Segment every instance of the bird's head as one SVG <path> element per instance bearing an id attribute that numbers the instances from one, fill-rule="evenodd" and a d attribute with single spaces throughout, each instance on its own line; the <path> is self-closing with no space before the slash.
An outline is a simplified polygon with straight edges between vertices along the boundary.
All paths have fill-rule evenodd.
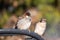
<path id="1" fill-rule="evenodd" d="M 40 22 L 46 22 L 46 19 L 45 18 L 41 18 Z"/>
<path id="2" fill-rule="evenodd" d="M 28 11 L 27 13 L 26 11 L 25 18 L 31 21 L 31 15 Z"/>
<path id="3" fill-rule="evenodd" d="M 29 12 L 25 12 L 27 13 L 25 14 L 26 18 L 30 17 L 31 16 Z"/>

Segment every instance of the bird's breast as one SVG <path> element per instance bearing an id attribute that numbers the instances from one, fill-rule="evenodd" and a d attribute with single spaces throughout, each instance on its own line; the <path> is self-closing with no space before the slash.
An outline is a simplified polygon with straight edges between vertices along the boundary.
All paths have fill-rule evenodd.
<path id="1" fill-rule="evenodd" d="M 27 20 L 21 20 L 23 21 L 19 21 L 17 25 L 19 29 L 28 29 L 30 27 L 31 23 L 31 21 Z"/>

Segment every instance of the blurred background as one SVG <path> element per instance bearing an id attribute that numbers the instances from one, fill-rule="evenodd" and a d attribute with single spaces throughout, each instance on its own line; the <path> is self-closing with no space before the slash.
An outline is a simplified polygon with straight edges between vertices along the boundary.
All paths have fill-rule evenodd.
<path id="1" fill-rule="evenodd" d="M 26 10 L 28 9 L 26 8 L 36 7 L 39 11 L 39 13 L 38 18 L 45 17 L 47 20 L 47 26 L 46 31 L 44 35 L 44 38 L 51 40 L 54 40 L 52 39 L 56 40 L 60 40 L 60 0 L 0 0 L 0 28 L 3 28 L 7 26 L 8 25 L 5 25 L 7 21 L 10 21 L 8 20 L 12 17 L 13 17 L 15 22 L 17 19 L 16 17 L 18 17 L 22 15 L 25 11 Z M 32 29 L 33 29 L 33 28 L 32 27 Z"/>

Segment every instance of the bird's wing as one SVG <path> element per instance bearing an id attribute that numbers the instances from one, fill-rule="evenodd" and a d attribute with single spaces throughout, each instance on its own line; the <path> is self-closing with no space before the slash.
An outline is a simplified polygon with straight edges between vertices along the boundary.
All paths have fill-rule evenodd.
<path id="1" fill-rule="evenodd" d="M 19 20 L 23 19 L 23 17 L 18 17 L 18 21 Z"/>

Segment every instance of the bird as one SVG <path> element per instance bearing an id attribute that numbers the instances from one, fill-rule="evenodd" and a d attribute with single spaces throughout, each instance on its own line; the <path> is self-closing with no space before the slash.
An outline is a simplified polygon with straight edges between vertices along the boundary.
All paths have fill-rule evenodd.
<path id="1" fill-rule="evenodd" d="M 42 18 L 38 23 L 37 21 L 34 32 L 41 36 L 43 36 L 44 33 L 46 29 L 46 19 Z"/>
<path id="2" fill-rule="evenodd" d="M 27 11 L 25 15 L 22 19 L 22 17 L 19 17 L 18 22 L 17 20 L 16 27 L 14 28 L 18 29 L 23 30 L 28 30 L 31 24 L 31 19 L 29 11 L 28 13 Z"/>

